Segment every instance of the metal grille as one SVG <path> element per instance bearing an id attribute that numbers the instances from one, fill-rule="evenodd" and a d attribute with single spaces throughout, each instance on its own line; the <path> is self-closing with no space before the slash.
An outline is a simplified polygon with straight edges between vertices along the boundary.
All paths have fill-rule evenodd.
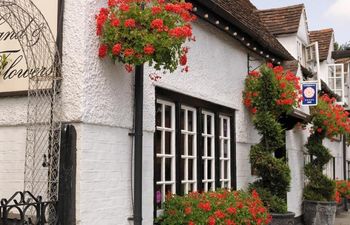
<path id="1" fill-rule="evenodd" d="M 47 22 L 38 8 L 29 0 L 0 0 L 0 16 L 7 22 L 14 32 L 24 31 L 18 38 L 28 68 L 30 72 L 29 80 L 28 93 L 27 132 L 25 159 L 25 190 L 30 192 L 35 196 L 42 196 L 42 201 L 58 201 L 58 196 L 59 163 L 60 133 L 61 127 L 60 118 L 61 112 L 60 97 L 59 93 L 61 80 L 59 56 L 57 51 L 55 39 L 49 27 Z M 49 214 L 56 215 L 55 208 L 51 207 L 48 211 Z"/>

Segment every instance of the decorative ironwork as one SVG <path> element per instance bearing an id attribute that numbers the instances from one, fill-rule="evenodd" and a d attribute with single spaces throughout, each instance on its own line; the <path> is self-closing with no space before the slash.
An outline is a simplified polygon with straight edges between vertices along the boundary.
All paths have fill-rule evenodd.
<path id="1" fill-rule="evenodd" d="M 43 201 L 41 196 L 36 197 L 31 193 L 27 191 L 23 192 L 17 192 L 8 200 L 2 199 L 0 203 L 0 225 L 47 225 L 45 224 L 55 225 L 59 224 L 58 219 L 57 211 L 58 203 L 57 201 Z M 55 216 L 51 216 L 54 211 L 56 214 Z"/>
<path id="2" fill-rule="evenodd" d="M 37 200 L 34 208 L 29 206 L 34 214 L 39 209 L 44 209 L 49 212 L 51 219 L 56 215 L 55 208 L 46 204 L 49 202 L 56 202 L 58 198 L 59 166 L 60 149 L 61 111 L 60 86 L 61 82 L 60 69 L 60 60 L 56 45 L 56 39 L 52 33 L 48 24 L 43 15 L 31 0 L 0 0 L 0 16 L 11 28 L 16 34 L 21 33 L 17 38 L 18 42 L 20 43 L 27 66 L 32 72 L 29 76 L 28 97 L 27 124 L 27 131 L 25 161 L 25 186 L 26 194 L 33 193 L 31 196 L 34 201 Z M 30 204 L 21 199 L 23 204 L 27 205 Z M 2 206 L 2 210 L 7 210 L 10 208 Z M 26 212 L 29 208 L 24 208 L 21 213 Z M 17 203 L 13 208 L 20 209 Z M 32 196 L 43 196 L 37 199 Z M 4 200 L 3 204 L 9 205 Z M 45 205 L 42 201 L 46 201 Z"/>

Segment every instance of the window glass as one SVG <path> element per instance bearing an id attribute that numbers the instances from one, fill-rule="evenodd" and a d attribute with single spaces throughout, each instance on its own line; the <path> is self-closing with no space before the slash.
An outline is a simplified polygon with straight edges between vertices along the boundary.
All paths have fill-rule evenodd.
<path id="1" fill-rule="evenodd" d="M 173 194 L 185 194 L 195 191 L 214 191 L 216 187 L 231 188 L 232 178 L 231 170 L 232 166 L 231 156 L 233 147 L 231 142 L 232 138 L 231 130 L 233 126 L 231 118 L 222 112 L 216 111 L 219 107 L 211 103 L 209 109 L 203 109 L 199 106 L 187 105 L 180 102 L 165 101 L 157 98 L 155 117 L 156 128 L 154 142 L 154 152 L 155 156 L 154 163 L 154 177 L 155 181 L 154 192 L 155 209 L 161 209 L 166 196 L 169 192 Z M 234 110 L 225 110 L 225 113 L 234 115 Z"/>

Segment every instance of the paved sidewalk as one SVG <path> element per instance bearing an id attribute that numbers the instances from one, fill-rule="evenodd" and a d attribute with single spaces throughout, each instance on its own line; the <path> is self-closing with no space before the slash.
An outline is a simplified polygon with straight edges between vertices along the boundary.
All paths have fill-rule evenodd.
<path id="1" fill-rule="evenodd" d="M 341 214 L 336 217 L 336 221 L 335 225 L 350 225 L 350 212 L 342 212 Z"/>

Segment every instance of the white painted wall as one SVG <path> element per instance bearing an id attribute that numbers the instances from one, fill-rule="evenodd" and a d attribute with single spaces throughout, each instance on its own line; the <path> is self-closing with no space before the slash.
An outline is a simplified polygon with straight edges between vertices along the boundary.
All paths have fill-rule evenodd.
<path id="1" fill-rule="evenodd" d="M 301 15 L 299 26 L 297 34 L 297 37 L 305 44 L 306 44 L 310 43 L 309 38 L 309 33 L 308 29 L 307 18 L 306 14 L 305 9 L 304 9 Z"/>
<path id="2" fill-rule="evenodd" d="M 100 60 L 97 56 L 98 41 L 95 32 L 94 15 L 102 5 L 101 1 L 91 0 L 82 2 L 71 0 L 67 0 L 64 25 L 63 74 L 64 78 L 63 89 L 63 103 L 66 121 L 78 122 L 78 159 L 77 212 L 79 224 L 114 224 L 118 220 L 118 225 L 129 224 L 127 219 L 132 215 L 131 204 L 130 176 L 132 143 L 131 138 L 127 135 L 132 127 L 133 113 L 133 75 L 125 73 L 121 64 L 115 66 L 108 59 Z M 239 175 L 238 182 L 238 187 L 245 187 L 251 180 L 248 158 L 250 145 L 258 141 L 258 137 L 251 124 L 250 116 L 246 111 L 241 103 L 241 96 L 247 71 L 247 52 L 242 46 L 227 35 L 206 23 L 199 21 L 194 26 L 194 32 L 197 37 L 197 42 L 191 45 L 189 57 L 190 73 L 182 74 L 178 71 L 170 75 L 165 75 L 161 81 L 153 82 L 146 76 L 153 71 L 149 68 L 145 67 L 144 132 L 144 173 L 143 177 L 144 189 L 144 218 L 145 224 L 152 224 L 153 214 L 153 137 L 155 118 L 154 104 L 155 100 L 155 86 L 160 86 L 229 107 L 237 109 L 237 167 Z M 93 212 L 92 203 L 98 204 L 99 213 Z"/>
<path id="3" fill-rule="evenodd" d="M 278 41 L 282 44 L 285 49 L 296 59 L 298 58 L 297 41 L 297 36 L 296 34 L 292 34 L 290 35 L 283 35 L 277 36 Z"/>
<path id="4" fill-rule="evenodd" d="M 303 187 L 304 189 L 304 166 L 305 164 L 304 159 L 304 155 L 307 149 L 303 146 L 307 143 L 308 132 L 307 130 L 303 130 L 299 128 L 295 128 L 286 132 L 286 146 L 288 159 L 288 163 L 291 170 L 291 180 L 290 191 L 287 195 L 288 205 L 288 210 L 294 212 L 298 218 L 298 216 L 302 215 Z"/>

